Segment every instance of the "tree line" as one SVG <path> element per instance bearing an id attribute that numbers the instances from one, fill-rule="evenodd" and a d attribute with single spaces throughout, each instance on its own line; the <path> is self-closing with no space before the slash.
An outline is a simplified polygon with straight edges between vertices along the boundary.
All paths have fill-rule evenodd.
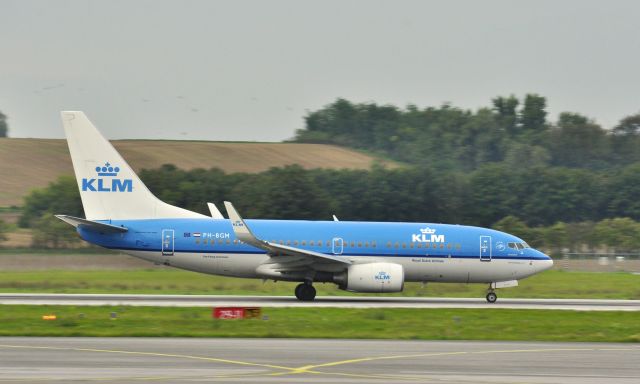
<path id="1" fill-rule="evenodd" d="M 246 218 L 331 220 L 333 214 L 345 220 L 428 222 L 491 226 L 519 235 L 534 245 L 544 244 L 549 247 L 575 248 L 579 244 L 605 244 L 601 232 L 592 232 L 597 223 L 608 223 L 624 216 L 633 222 L 640 220 L 640 164 L 630 165 L 616 172 L 565 168 L 525 167 L 517 168 L 502 164 L 487 164 L 470 173 L 438 171 L 424 165 L 392 169 L 375 166 L 370 170 L 349 170 L 305 169 L 296 165 L 273 169 L 257 174 L 228 174 L 218 169 L 196 169 L 188 171 L 164 164 L 160 169 L 142 170 L 140 176 L 149 189 L 163 201 L 208 215 L 207 201 L 220 205 L 223 200 L 231 200 Z M 64 229 L 66 224 L 57 222 L 53 214 L 63 213 L 82 217 L 83 213 L 75 177 L 65 176 L 45 188 L 33 191 L 25 199 L 20 226 L 36 228 L 36 233 Z M 625 249 L 637 249 L 632 243 L 626 242 Z M 550 232 L 539 228 L 552 228 Z"/>
<path id="2" fill-rule="evenodd" d="M 624 118 L 610 130 L 604 129 L 593 120 L 581 114 L 568 112 L 562 112 L 554 123 L 547 119 L 547 103 L 545 97 L 534 94 L 527 94 L 522 101 L 514 96 L 493 98 L 491 106 L 482 108 L 475 111 L 465 110 L 446 104 L 439 107 L 420 108 L 410 104 L 405 109 L 390 105 L 379 105 L 375 103 L 353 103 L 344 99 L 339 99 L 319 110 L 308 113 L 305 119 L 305 128 L 297 131 L 294 141 L 305 142 L 328 143 L 373 151 L 384 154 L 394 159 L 418 165 L 429 165 L 443 171 L 468 171 L 476 169 L 487 163 L 501 163 L 521 167 L 553 166 L 601 170 L 627 165 L 640 161 L 640 114 L 631 115 Z"/>

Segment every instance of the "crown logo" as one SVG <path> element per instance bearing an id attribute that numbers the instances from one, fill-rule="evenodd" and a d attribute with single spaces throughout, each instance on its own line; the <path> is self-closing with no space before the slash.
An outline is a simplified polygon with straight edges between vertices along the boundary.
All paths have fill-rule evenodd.
<path id="1" fill-rule="evenodd" d="M 420 231 L 424 234 L 433 234 L 437 231 L 434 229 L 432 229 L 428 227 L 420 229 Z"/>
<path id="2" fill-rule="evenodd" d="M 116 176 L 120 170 L 120 168 L 116 166 L 117 167 L 113 167 L 109 162 L 106 162 L 103 167 L 97 166 L 95 169 L 98 174 L 98 176 L 112 176 L 110 177 Z"/>

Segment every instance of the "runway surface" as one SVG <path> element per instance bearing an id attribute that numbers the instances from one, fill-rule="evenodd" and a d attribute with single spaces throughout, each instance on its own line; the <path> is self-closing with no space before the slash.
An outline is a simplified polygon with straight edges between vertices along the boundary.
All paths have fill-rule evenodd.
<path id="1" fill-rule="evenodd" d="M 433 298 L 357 296 L 331 296 L 319 297 L 313 302 L 301 302 L 293 297 L 277 296 L 229 296 L 197 295 L 128 295 L 106 294 L 26 294 L 0 293 L 0 304 L 63 305 L 101 305 L 161 306 L 184 307 L 249 306 L 268 307 L 317 307 L 352 308 L 477 308 L 544 309 L 595 311 L 640 311 L 640 300 L 595 300 L 573 299 L 509 299 L 499 298 L 495 304 L 488 304 L 484 298 Z"/>
<path id="2" fill-rule="evenodd" d="M 275 383 L 376 383 L 436 382 L 457 383 L 635 383 L 640 382 L 640 345 L 633 344 L 483 342 L 336 340 L 264 339 L 85 338 L 0 338 L 0 382 L 151 382 L 176 383 L 206 381 L 210 382 Z"/>

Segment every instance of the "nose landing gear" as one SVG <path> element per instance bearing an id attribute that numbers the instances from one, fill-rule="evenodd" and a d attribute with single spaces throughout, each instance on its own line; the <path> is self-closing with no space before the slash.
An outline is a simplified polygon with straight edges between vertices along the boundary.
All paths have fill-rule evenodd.
<path id="1" fill-rule="evenodd" d="M 491 303 L 495 303 L 497 300 L 497 294 L 492 290 L 491 290 L 487 293 L 486 298 L 487 302 Z"/>
<path id="2" fill-rule="evenodd" d="M 303 301 L 314 301 L 316 294 L 316 290 L 311 283 L 305 283 L 300 284 L 296 286 L 295 291 L 295 295 L 298 300 Z"/>

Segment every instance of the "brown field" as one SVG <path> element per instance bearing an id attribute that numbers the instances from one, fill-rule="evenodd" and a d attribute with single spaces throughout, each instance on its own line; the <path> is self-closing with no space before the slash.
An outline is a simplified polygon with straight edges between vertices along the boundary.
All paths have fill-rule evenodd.
<path id="1" fill-rule="evenodd" d="M 389 161 L 374 158 L 365 154 L 336 146 L 316 144 L 276 143 L 238 143 L 183 141 L 121 140 L 112 142 L 125 159 L 135 170 L 156 168 L 166 163 L 171 163 L 182 169 L 207 168 L 217 167 L 229 173 L 240 172 L 256 173 L 275 167 L 298 164 L 305 168 L 354 169 L 369 169 L 375 160 L 392 167 L 399 166 Z M 22 205 L 22 197 L 32 189 L 43 187 L 63 174 L 72 174 L 72 167 L 65 139 L 36 139 L 0 138 L 0 207 L 17 206 Z"/>

